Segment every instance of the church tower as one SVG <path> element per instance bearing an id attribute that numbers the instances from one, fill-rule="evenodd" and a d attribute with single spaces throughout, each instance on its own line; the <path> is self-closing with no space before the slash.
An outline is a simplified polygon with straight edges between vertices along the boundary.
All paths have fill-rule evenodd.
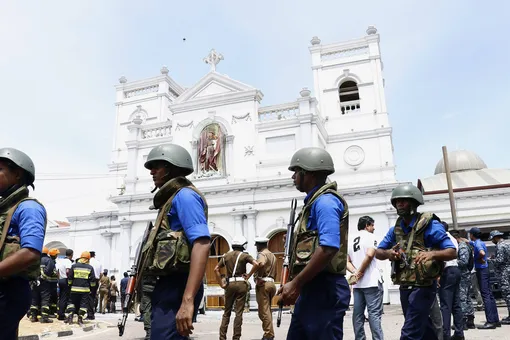
<path id="1" fill-rule="evenodd" d="M 384 93 L 383 65 L 379 46 L 380 38 L 375 27 L 369 26 L 364 37 L 339 43 L 324 45 L 318 37 L 313 38 L 309 49 L 311 54 L 315 96 L 318 100 L 320 112 L 324 120 L 327 134 L 326 147 L 338 161 L 340 158 L 343 162 L 336 162 L 337 173 L 332 178 L 344 186 L 373 185 L 395 182 L 395 171 L 391 133 Z"/>

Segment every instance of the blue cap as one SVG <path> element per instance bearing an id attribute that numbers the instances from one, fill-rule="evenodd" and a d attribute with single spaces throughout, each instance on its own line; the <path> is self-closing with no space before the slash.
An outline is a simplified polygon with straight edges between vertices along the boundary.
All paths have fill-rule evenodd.
<path id="1" fill-rule="evenodd" d="M 481 234 L 481 232 L 479 228 L 475 227 L 474 227 L 470 229 L 469 232 L 470 234 L 475 236 L 475 237 Z"/>
<path id="2" fill-rule="evenodd" d="M 497 230 L 492 230 L 494 231 L 491 231 L 490 235 L 489 240 L 491 240 L 495 237 L 499 236 L 503 236 L 505 235 L 501 232 Z"/>

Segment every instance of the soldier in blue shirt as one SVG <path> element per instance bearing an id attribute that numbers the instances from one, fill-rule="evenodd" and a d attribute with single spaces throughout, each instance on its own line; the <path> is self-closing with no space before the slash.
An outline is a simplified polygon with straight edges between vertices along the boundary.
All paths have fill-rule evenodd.
<path id="1" fill-rule="evenodd" d="M 177 144 L 165 144 L 153 148 L 148 155 L 145 167 L 149 169 L 155 185 L 159 189 L 154 198 L 154 207 L 159 210 L 158 217 L 143 248 L 145 263 L 145 275 L 159 276 L 152 295 L 151 340 L 169 340 L 188 339 L 193 329 L 192 321 L 198 310 L 203 294 L 203 279 L 209 254 L 210 235 L 207 223 L 207 203 L 203 196 L 186 177 L 194 171 L 191 157 L 187 150 Z"/>
<path id="2" fill-rule="evenodd" d="M 28 281 L 38 278 L 40 271 L 40 261 L 46 226 L 46 210 L 37 200 L 28 197 L 29 191 L 27 186 L 32 186 L 35 179 L 35 170 L 33 162 L 25 153 L 13 148 L 1 148 L 0 153 L 0 230 L 1 236 L 0 241 L 0 329 L 2 333 L 2 339 L 9 340 L 17 339 L 17 330 L 21 319 L 28 311 L 31 301 L 31 293 Z"/>
<path id="3" fill-rule="evenodd" d="M 501 327 L 501 323 L 499 317 L 495 300 L 490 287 L 490 276 L 487 259 L 487 249 L 485 243 L 480 239 L 481 235 L 481 232 L 479 228 L 473 227 L 469 232 L 472 246 L 474 247 L 474 258 L 476 274 L 478 283 L 484 304 L 485 308 L 486 321 L 485 325 L 477 326 L 478 329 L 494 329 L 497 327 Z"/>
<path id="4" fill-rule="evenodd" d="M 303 209 L 300 213 L 292 243 L 290 276 L 292 280 L 279 289 L 285 305 L 296 304 L 287 336 L 288 340 L 317 339 L 339 340 L 343 339 L 343 321 L 350 299 L 350 290 L 345 275 L 347 262 L 348 218 L 348 207 L 346 202 L 337 192 L 336 182 L 326 183 L 327 177 L 334 172 L 334 165 L 330 154 L 322 148 L 309 147 L 298 150 L 293 156 L 289 168 L 294 173 L 292 178 L 298 191 L 306 193 Z"/>
<path id="5" fill-rule="evenodd" d="M 437 285 L 436 278 L 441 274 L 441 262 L 457 258 L 456 249 L 446 233 L 444 227 L 436 216 L 430 213 L 421 213 L 416 210 L 418 206 L 424 204 L 423 196 L 420 190 L 413 185 L 399 185 L 392 191 L 391 204 L 396 208 L 399 218 L 380 243 L 376 252 L 376 258 L 380 260 L 388 259 L 393 262 L 392 267 L 392 277 L 393 283 L 400 286 L 400 298 L 405 320 L 401 333 L 401 340 L 408 340 L 437 339 L 429 314 L 437 292 Z"/>

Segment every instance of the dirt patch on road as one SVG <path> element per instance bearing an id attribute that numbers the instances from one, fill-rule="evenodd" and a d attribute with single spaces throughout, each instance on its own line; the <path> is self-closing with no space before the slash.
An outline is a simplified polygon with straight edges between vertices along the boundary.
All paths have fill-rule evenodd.
<path id="1" fill-rule="evenodd" d="M 56 319 L 51 319 L 54 323 L 45 323 L 35 322 L 33 323 L 26 317 L 21 320 L 19 328 L 19 336 L 33 335 L 46 333 L 51 332 L 67 331 L 68 330 L 80 329 L 82 327 L 76 324 L 77 320 L 75 316 L 74 322 L 71 326 L 65 323 Z M 95 323 L 94 321 L 84 320 L 84 327 L 94 325 Z"/>

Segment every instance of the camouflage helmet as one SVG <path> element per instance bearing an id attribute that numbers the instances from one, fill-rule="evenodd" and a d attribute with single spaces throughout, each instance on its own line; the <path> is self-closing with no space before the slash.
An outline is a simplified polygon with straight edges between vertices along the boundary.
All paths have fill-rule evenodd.
<path id="1" fill-rule="evenodd" d="M 32 185 L 35 179 L 35 167 L 33 162 L 30 157 L 23 152 L 17 149 L 13 148 L 0 148 L 0 159 L 5 159 L 10 161 L 22 169 L 26 172 L 28 176 L 28 180 L 27 185 Z"/>
<path id="2" fill-rule="evenodd" d="M 293 155 L 288 169 L 291 171 L 295 171 L 295 168 L 300 168 L 306 171 L 315 172 L 319 171 L 327 173 L 328 175 L 335 172 L 334 163 L 330 154 L 325 150 L 321 148 L 317 147 L 307 147 L 297 150 Z"/>
<path id="3" fill-rule="evenodd" d="M 502 237 L 505 235 L 501 232 L 497 230 L 494 230 L 490 232 L 490 235 L 489 240 L 491 240 L 495 237 L 501 236 Z"/>
<path id="4" fill-rule="evenodd" d="M 392 192 L 391 201 L 391 203 L 395 208 L 396 206 L 395 200 L 399 198 L 407 198 L 415 200 L 418 204 L 419 205 L 425 204 L 424 203 L 424 201 L 422 193 L 417 187 L 411 184 L 403 184 L 405 185 L 400 185 L 394 188 Z"/>
<path id="5" fill-rule="evenodd" d="M 176 144 L 162 144 L 164 145 L 159 145 L 153 148 L 148 155 L 147 160 L 144 165 L 146 168 L 150 170 L 154 161 L 165 161 L 175 166 L 186 170 L 185 176 L 192 174 L 194 170 L 192 161 L 191 156 L 187 150 L 181 146 Z"/>

